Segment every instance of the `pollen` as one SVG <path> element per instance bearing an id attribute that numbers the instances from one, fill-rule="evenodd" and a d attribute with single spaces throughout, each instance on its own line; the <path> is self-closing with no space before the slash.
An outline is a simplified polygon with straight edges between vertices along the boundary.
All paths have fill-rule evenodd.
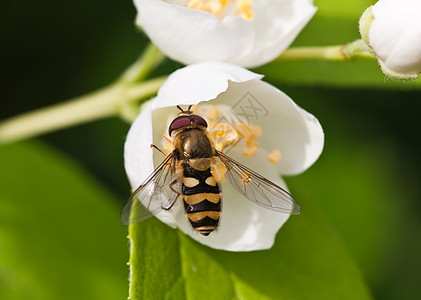
<path id="1" fill-rule="evenodd" d="M 163 147 L 165 152 L 168 153 L 173 149 L 172 141 L 165 136 L 163 136 L 164 141 L 164 145 Z"/>
<path id="2" fill-rule="evenodd" d="M 258 147 L 254 147 L 254 146 L 252 147 L 247 147 L 243 148 L 243 153 L 246 158 L 253 156 L 254 156 L 258 153 L 257 152 Z"/>
<path id="3" fill-rule="evenodd" d="M 249 157 L 254 156 L 257 154 L 258 147 L 259 145 L 256 139 L 260 137 L 262 133 L 262 130 L 260 126 L 248 123 L 235 123 L 234 126 L 243 140 L 245 141 L 246 145 L 247 146 L 243 149 L 243 153 L 245 157 Z"/>
<path id="4" fill-rule="evenodd" d="M 261 127 L 257 125 L 245 123 L 235 123 L 234 126 L 244 140 L 249 141 L 256 139 L 260 137 L 262 133 Z"/>
<path id="5" fill-rule="evenodd" d="M 250 20 L 254 18 L 253 4 L 253 0 L 189 0 L 186 5 L 186 7 L 193 9 L 205 11 L 210 13 L 216 16 L 221 19 L 227 16 L 239 16 L 246 20 Z"/>
<path id="6" fill-rule="evenodd" d="M 208 130 L 209 136 L 215 148 L 220 151 L 223 151 L 228 148 L 236 146 L 240 141 L 244 141 L 241 144 L 243 154 L 246 158 L 251 157 L 256 155 L 258 150 L 259 144 L 257 140 L 262 134 L 262 128 L 259 126 L 243 120 L 231 110 L 226 110 L 221 107 L 222 111 L 221 111 L 216 107 L 212 105 L 206 105 L 202 111 L 202 112 L 208 119 L 209 123 Z"/>
<path id="7" fill-rule="evenodd" d="M 271 163 L 275 164 L 279 162 L 282 156 L 280 151 L 277 149 L 275 149 L 271 151 L 267 156 L 268 159 Z"/>
<path id="8" fill-rule="evenodd" d="M 220 115 L 220 111 L 213 105 L 209 105 L 208 108 L 207 112 L 206 110 L 206 115 L 210 120 L 211 121 L 216 121 L 217 117 Z"/>
<path id="9" fill-rule="evenodd" d="M 231 127 L 228 123 L 222 122 L 224 123 L 215 123 L 215 125 L 210 126 L 209 129 L 209 136 L 210 138 L 213 142 L 217 150 L 222 151 L 227 147 L 235 145 L 239 140 L 239 136 L 236 130 Z"/>
<path id="10" fill-rule="evenodd" d="M 238 10 L 239 14 L 243 19 L 248 20 L 253 19 L 254 15 L 254 11 L 252 9 L 252 5 L 253 5 L 252 1 L 248 1 L 244 0 L 246 1 L 240 1 L 240 2 L 238 6 Z"/>

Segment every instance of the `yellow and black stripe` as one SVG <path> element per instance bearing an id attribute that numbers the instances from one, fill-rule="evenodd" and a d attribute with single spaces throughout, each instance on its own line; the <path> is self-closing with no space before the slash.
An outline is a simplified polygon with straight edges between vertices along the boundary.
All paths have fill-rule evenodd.
<path id="1" fill-rule="evenodd" d="M 201 234 L 205 236 L 209 235 L 213 231 L 217 228 L 221 212 L 221 191 L 219 186 L 214 179 L 209 168 L 207 170 L 201 171 L 194 168 L 187 164 L 183 164 L 183 176 L 182 193 L 186 214 L 193 228 Z"/>

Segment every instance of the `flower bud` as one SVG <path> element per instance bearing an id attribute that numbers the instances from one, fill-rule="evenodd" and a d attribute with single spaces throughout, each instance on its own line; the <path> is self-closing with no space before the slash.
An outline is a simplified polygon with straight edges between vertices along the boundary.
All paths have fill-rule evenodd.
<path id="1" fill-rule="evenodd" d="M 360 32 L 363 40 L 374 52 L 384 73 L 394 79 L 405 80 L 416 79 L 421 71 L 421 1 L 417 0 L 404 0 L 400 1 L 390 0 L 380 0 L 374 5 L 368 8 L 364 13 L 360 20 Z"/>

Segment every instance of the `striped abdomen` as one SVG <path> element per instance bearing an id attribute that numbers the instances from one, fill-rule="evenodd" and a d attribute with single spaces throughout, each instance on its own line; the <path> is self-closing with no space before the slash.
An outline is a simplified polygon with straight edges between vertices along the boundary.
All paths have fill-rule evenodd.
<path id="1" fill-rule="evenodd" d="M 210 168 L 204 171 L 197 170 L 186 164 L 184 164 L 182 191 L 182 195 L 186 214 L 193 228 L 201 234 L 206 236 L 208 235 L 217 228 L 221 211 L 221 192 L 219 186 L 214 179 L 210 171 Z"/>

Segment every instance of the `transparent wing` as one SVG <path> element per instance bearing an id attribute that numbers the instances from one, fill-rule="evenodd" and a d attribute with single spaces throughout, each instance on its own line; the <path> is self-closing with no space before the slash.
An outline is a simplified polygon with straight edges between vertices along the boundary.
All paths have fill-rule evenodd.
<path id="1" fill-rule="evenodd" d="M 282 213 L 293 214 L 300 214 L 300 208 L 298 203 L 286 190 L 248 168 L 221 152 L 218 150 L 216 154 L 227 169 L 225 176 L 232 186 L 249 200 L 265 208 Z"/>
<path id="2" fill-rule="evenodd" d="M 175 150 L 165 158 L 165 159 L 154 171 L 131 195 L 122 209 L 121 217 L 123 224 L 127 225 L 133 223 L 139 222 L 148 218 L 163 209 L 169 209 L 174 204 L 181 192 L 181 185 L 179 177 L 176 173 L 176 163 Z"/>

